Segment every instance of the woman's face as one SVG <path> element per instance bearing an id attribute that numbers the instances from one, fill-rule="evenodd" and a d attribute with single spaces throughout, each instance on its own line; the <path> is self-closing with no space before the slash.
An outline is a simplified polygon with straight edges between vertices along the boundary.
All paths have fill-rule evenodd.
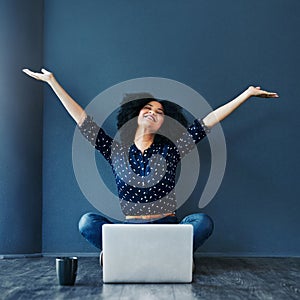
<path id="1" fill-rule="evenodd" d="M 138 116 L 138 126 L 141 126 L 149 129 L 153 132 L 157 132 L 163 123 L 164 121 L 164 116 L 165 116 L 163 107 L 159 102 L 155 101 L 152 101 L 148 103 L 140 110 L 140 112 Z"/>

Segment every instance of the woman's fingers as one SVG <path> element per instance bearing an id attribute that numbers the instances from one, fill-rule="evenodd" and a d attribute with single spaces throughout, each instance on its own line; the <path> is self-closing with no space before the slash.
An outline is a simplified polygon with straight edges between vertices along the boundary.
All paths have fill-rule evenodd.
<path id="1" fill-rule="evenodd" d="M 32 72 L 28 69 L 23 69 L 22 71 L 28 75 L 30 75 Z"/>
<path id="2" fill-rule="evenodd" d="M 274 92 L 262 91 L 261 91 L 262 93 L 258 96 L 262 97 L 271 98 L 278 98 L 279 96 L 278 94 Z"/>
<path id="3" fill-rule="evenodd" d="M 46 74 L 50 74 L 52 72 L 47 71 L 47 70 L 43 68 L 41 69 L 42 73 Z"/>
<path id="4" fill-rule="evenodd" d="M 21 70 L 28 75 L 36 79 L 40 79 L 38 75 L 39 74 L 31 71 L 32 70 L 26 69 Z"/>

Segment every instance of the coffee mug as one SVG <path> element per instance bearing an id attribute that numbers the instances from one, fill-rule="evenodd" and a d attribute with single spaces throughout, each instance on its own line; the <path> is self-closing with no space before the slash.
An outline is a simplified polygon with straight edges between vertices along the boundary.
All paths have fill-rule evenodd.
<path id="1" fill-rule="evenodd" d="M 78 258 L 76 257 L 57 257 L 56 260 L 56 272 L 58 280 L 60 285 L 74 285 L 75 283 L 77 272 L 78 262 Z"/>

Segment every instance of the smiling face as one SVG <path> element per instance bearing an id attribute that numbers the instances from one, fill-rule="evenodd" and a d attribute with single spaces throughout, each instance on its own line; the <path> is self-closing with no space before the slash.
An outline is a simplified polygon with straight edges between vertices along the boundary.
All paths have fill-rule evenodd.
<path id="1" fill-rule="evenodd" d="M 156 101 L 152 101 L 148 103 L 140 110 L 138 117 L 138 125 L 151 130 L 151 132 L 157 132 L 160 128 L 164 121 L 164 115 L 165 117 L 164 110 L 162 104 Z"/>

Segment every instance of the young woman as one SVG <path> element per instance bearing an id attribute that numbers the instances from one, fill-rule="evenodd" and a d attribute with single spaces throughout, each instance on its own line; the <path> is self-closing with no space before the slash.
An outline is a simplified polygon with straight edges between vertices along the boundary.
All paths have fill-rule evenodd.
<path id="1" fill-rule="evenodd" d="M 56 80 L 52 73 L 44 69 L 37 73 L 24 69 L 25 74 L 48 83 L 79 127 L 81 132 L 90 142 L 105 158 L 111 166 L 117 185 L 121 208 L 125 216 L 125 223 L 179 223 L 176 214 L 175 182 L 176 168 L 181 158 L 189 152 L 198 142 L 204 138 L 211 128 L 228 116 L 243 103 L 252 97 L 277 98 L 277 93 L 264 91 L 259 87 L 251 86 L 234 99 L 210 113 L 201 120 L 197 119 L 188 127 L 180 106 L 169 101 L 152 98 L 145 98 L 123 103 L 118 114 L 118 128 L 120 132 L 121 142 L 116 141 L 109 137 L 66 92 Z M 100 214 L 88 213 L 83 215 L 79 223 L 79 229 L 82 235 L 91 243 L 102 251 L 102 225 L 113 222 Z M 194 229 L 194 251 L 204 243 L 213 232 L 213 221 L 209 216 L 203 213 L 195 213 L 184 218 L 180 223 L 185 224 L 192 224 Z M 172 121 L 174 119 L 184 126 L 188 130 L 174 130 Z M 130 123 L 130 127 L 125 127 Z"/>

